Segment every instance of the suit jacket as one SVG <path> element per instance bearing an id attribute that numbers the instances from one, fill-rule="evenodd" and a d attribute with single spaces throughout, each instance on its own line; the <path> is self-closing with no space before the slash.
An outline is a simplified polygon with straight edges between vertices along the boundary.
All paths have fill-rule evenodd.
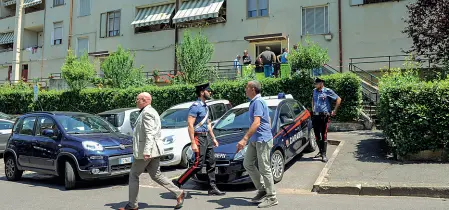
<path id="1" fill-rule="evenodd" d="M 156 110 L 149 105 L 143 109 L 135 123 L 135 127 L 133 133 L 133 154 L 135 159 L 143 159 L 145 155 L 149 155 L 153 158 L 158 157 L 163 155 L 164 150 L 162 141 L 161 136 L 161 124 L 160 117 Z"/>

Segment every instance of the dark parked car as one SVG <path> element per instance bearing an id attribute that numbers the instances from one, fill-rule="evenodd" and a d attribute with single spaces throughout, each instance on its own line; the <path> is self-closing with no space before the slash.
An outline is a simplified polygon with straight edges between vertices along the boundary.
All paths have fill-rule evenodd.
<path id="1" fill-rule="evenodd" d="M 280 94 L 279 96 L 264 97 L 267 103 L 269 110 L 269 114 L 272 121 L 272 131 L 274 138 L 273 146 L 271 150 L 271 164 L 273 171 L 274 182 L 281 181 L 284 173 L 285 165 L 297 155 L 304 151 L 309 152 L 314 152 L 317 144 L 313 132 L 311 121 L 311 114 L 302 104 L 295 100 L 289 95 Z M 213 129 L 220 146 L 214 149 L 216 162 L 216 175 L 217 183 L 222 184 L 231 184 L 246 183 L 251 181 L 243 166 L 243 161 L 246 151 L 246 147 L 236 154 L 236 148 L 237 142 L 241 140 L 249 128 L 250 124 L 248 111 L 249 107 L 249 103 L 245 103 L 235 107 L 227 112 L 215 125 Z M 201 172 L 194 176 L 193 180 L 199 182 L 206 182 L 208 178 L 204 168 Z M 189 153 L 192 153 L 190 149 Z"/>
<path id="2" fill-rule="evenodd" d="M 69 112 L 36 112 L 23 115 L 17 119 L 7 145 L 4 156 L 5 168 L 5 173 L 8 180 L 12 181 L 19 180 L 25 170 L 65 177 L 65 189 L 74 189 L 77 179 L 87 180 L 99 178 L 106 178 L 114 176 L 123 176 L 128 175 L 133 161 L 132 137 L 122 134 L 112 125 L 101 117 L 85 113 Z"/>

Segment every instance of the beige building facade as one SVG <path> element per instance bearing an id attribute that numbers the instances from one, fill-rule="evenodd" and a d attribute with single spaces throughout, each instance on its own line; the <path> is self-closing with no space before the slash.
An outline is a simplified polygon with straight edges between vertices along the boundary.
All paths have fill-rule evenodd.
<path id="1" fill-rule="evenodd" d="M 18 0 L 2 0 L 0 8 L 0 81 L 21 79 L 47 78 L 53 73 L 59 73 L 70 46 L 77 55 L 87 51 L 95 63 L 100 74 L 99 62 L 120 45 L 135 52 L 135 66 L 143 65 L 145 73 L 155 70 L 173 70 L 175 66 L 175 45 L 181 43 L 184 30 L 198 31 L 200 26 L 203 32 L 215 46 L 215 50 L 212 61 L 232 61 L 246 49 L 253 59 L 268 45 L 278 54 L 286 47 L 292 50 L 294 44 L 304 41 L 307 33 L 315 41 L 328 50 L 331 59 L 329 65 L 338 70 L 346 71 L 351 57 L 358 57 L 403 54 L 402 50 L 411 47 L 411 41 L 401 31 L 406 27 L 402 19 L 407 13 L 406 6 L 410 0 L 389 1 L 381 0 L 157 0 L 24 0 L 21 29 L 17 28 Z M 19 79 L 14 76 L 15 38 L 17 30 L 21 30 Z"/>

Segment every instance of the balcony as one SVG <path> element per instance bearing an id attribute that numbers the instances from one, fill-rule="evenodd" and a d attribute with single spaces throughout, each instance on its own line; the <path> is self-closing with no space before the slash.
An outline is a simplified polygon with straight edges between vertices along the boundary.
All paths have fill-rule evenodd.
<path id="1" fill-rule="evenodd" d="M 6 17 L 0 18 L 0 33 L 8 32 L 10 31 L 14 31 L 15 25 L 15 17 L 13 16 L 9 16 L 11 17 Z"/>
<path id="2" fill-rule="evenodd" d="M 36 31 L 41 31 L 43 30 L 44 20 L 44 10 L 39 10 L 41 11 L 37 11 L 30 13 L 24 14 L 23 23 L 24 30 L 25 29 Z"/>
<path id="3" fill-rule="evenodd" d="M 0 66 L 3 65 L 11 65 L 13 58 L 13 52 L 11 48 L 11 50 L 7 49 L 0 49 Z M 0 78 L 0 79 L 4 79 L 2 78 Z"/>
<path id="4" fill-rule="evenodd" d="M 38 48 L 34 48 L 30 47 L 31 48 L 26 48 L 21 51 L 22 55 L 21 56 L 21 61 L 24 62 L 28 62 L 32 61 L 41 60 L 42 58 L 42 48 L 36 47 Z"/>

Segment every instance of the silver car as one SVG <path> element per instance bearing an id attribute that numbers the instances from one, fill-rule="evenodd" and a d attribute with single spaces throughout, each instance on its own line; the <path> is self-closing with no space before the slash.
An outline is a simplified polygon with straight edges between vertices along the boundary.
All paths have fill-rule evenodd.
<path id="1" fill-rule="evenodd" d="M 96 114 L 101 117 L 102 117 L 112 124 L 113 125 L 122 133 L 126 135 L 132 135 L 133 131 L 134 125 L 139 115 L 139 113 L 140 109 L 136 108 L 121 108 L 119 109 L 111 110 Z"/>
<path id="2" fill-rule="evenodd" d="M 9 120 L 0 119 L 0 154 L 4 154 L 3 153 L 6 147 L 7 142 L 12 132 L 12 127 L 13 129 L 14 122 Z"/>

